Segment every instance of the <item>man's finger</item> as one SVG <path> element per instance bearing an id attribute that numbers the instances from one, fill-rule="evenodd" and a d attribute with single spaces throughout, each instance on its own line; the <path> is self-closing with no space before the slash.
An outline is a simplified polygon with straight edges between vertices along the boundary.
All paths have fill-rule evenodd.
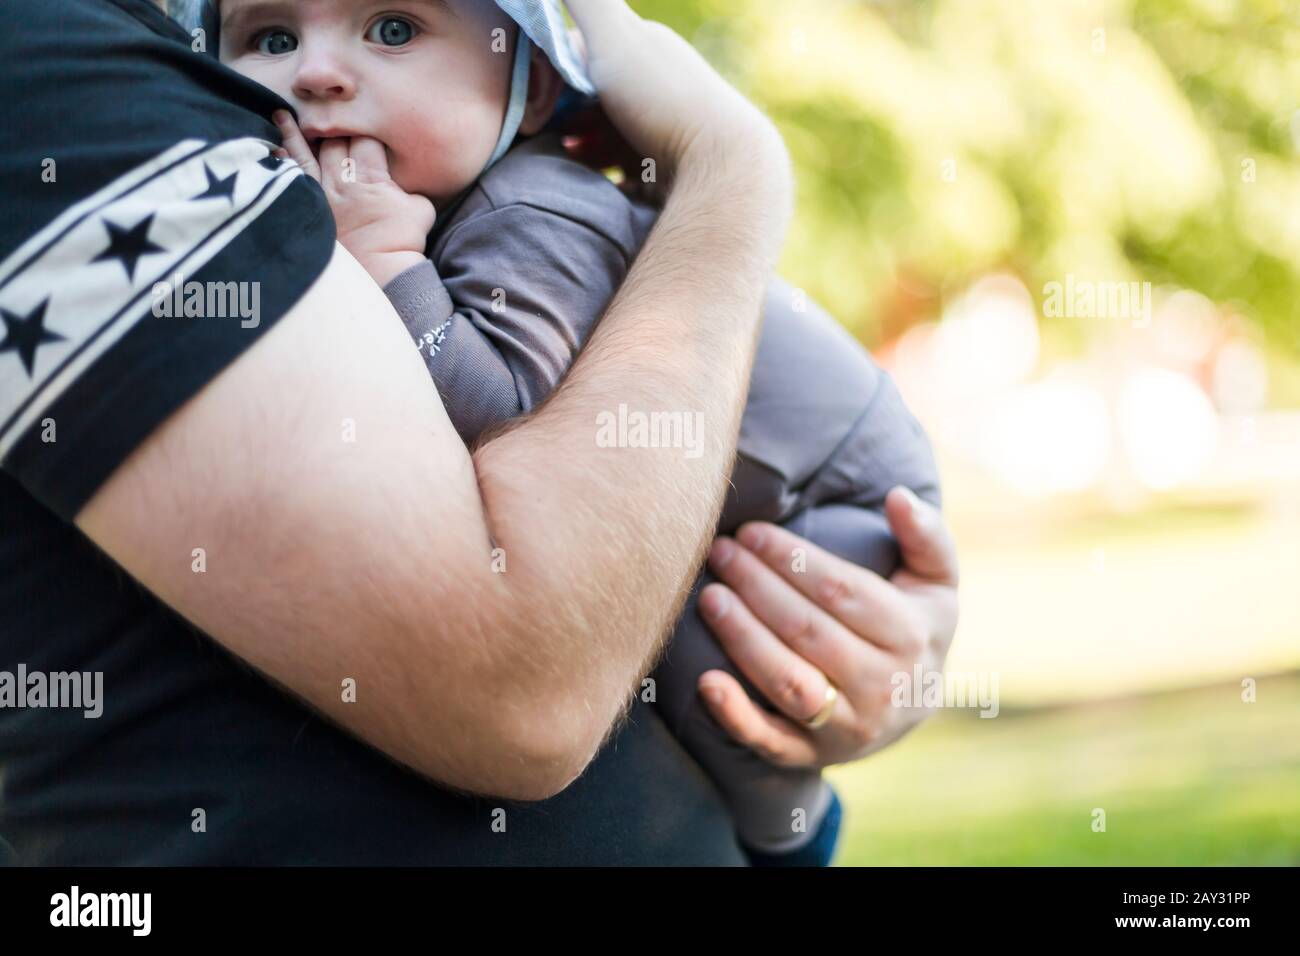
<path id="1" fill-rule="evenodd" d="M 810 662 L 845 691 L 853 694 L 865 668 L 886 663 L 884 652 L 869 642 L 865 644 L 858 635 L 792 585 L 753 552 L 725 538 L 719 538 L 710 553 L 710 568 L 724 583 L 738 594 L 746 609 L 792 651 Z M 815 714 L 820 695 L 808 713 L 789 712 L 791 716 L 799 720 Z M 815 688 L 818 694 L 824 694 L 824 688 Z"/>
<path id="2" fill-rule="evenodd" d="M 904 563 L 911 572 L 934 583 L 956 586 L 958 582 L 958 565 L 955 544 L 938 509 L 920 499 L 907 488 L 900 486 L 891 490 L 886 499 L 886 515 L 892 530 L 899 543 Z"/>
<path id="3" fill-rule="evenodd" d="M 828 679 L 846 679 L 838 674 L 828 675 L 785 643 L 750 611 L 748 595 L 734 593 L 721 584 L 710 584 L 701 592 L 699 604 L 700 613 L 721 644 L 727 655 L 768 701 L 794 720 L 806 721 L 817 713 L 825 701 Z M 748 559 L 757 565 L 750 555 Z"/>
<path id="4" fill-rule="evenodd" d="M 871 571 L 848 562 L 780 526 L 761 522 L 743 524 L 735 538 L 795 589 L 856 635 L 884 649 L 896 651 L 904 649 L 907 640 L 903 636 L 913 624 L 913 612 L 907 607 L 907 599 L 893 584 Z M 714 573 L 725 578 L 715 567 Z"/>
<path id="5" fill-rule="evenodd" d="M 708 671 L 698 680 L 698 689 L 712 715 L 731 737 L 774 765 L 785 767 L 807 767 L 820 766 L 817 753 L 807 735 L 793 726 L 790 722 L 757 706 L 733 677 L 724 671 Z"/>

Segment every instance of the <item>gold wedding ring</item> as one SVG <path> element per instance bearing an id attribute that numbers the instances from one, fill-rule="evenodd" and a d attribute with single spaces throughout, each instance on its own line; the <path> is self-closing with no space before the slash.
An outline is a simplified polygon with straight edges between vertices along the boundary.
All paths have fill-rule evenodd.
<path id="1" fill-rule="evenodd" d="M 825 725 L 830 720 L 839 696 L 838 689 L 828 679 L 826 691 L 825 700 L 819 711 L 805 722 L 805 726 L 810 729 L 815 730 Z"/>

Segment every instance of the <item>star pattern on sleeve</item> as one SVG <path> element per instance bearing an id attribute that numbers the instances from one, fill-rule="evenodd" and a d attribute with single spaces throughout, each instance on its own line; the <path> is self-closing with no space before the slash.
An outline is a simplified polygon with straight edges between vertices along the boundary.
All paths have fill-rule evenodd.
<path id="1" fill-rule="evenodd" d="M 198 201 L 208 199 L 219 199 L 223 198 L 233 202 L 236 182 L 239 174 L 237 170 L 224 178 L 219 178 L 206 163 L 204 171 L 208 181 L 207 190 L 193 197 L 191 201 Z"/>
<path id="2" fill-rule="evenodd" d="M 160 286 L 171 288 L 184 277 L 192 277 L 230 245 L 303 174 L 295 164 L 279 160 L 266 140 L 250 137 L 212 143 L 197 139 L 181 140 L 64 210 L 0 263 L 0 460 L 8 455 L 25 432 L 101 356 L 144 320 L 154 317 Z"/>
<path id="3" fill-rule="evenodd" d="M 6 335 L 0 346 L 0 352 L 16 351 L 29 376 L 32 374 L 36 349 L 45 342 L 63 341 L 64 337 L 44 328 L 45 313 L 49 302 L 48 297 L 37 306 L 27 316 L 18 316 L 8 310 L 0 308 L 0 317 L 3 321 Z"/>
<path id="4" fill-rule="evenodd" d="M 96 262 L 115 260 L 119 261 L 126 271 L 128 280 L 134 281 L 136 267 L 143 256 L 153 253 L 161 253 L 167 250 L 149 240 L 148 233 L 154 221 L 154 214 L 151 213 L 128 230 L 104 218 L 103 223 L 109 234 L 110 245 L 91 261 Z"/>

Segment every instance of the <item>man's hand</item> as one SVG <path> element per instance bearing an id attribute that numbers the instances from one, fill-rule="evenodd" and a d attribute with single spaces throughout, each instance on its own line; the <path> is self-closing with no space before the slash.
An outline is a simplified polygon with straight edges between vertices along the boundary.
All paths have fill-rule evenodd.
<path id="1" fill-rule="evenodd" d="M 752 104 L 724 80 L 688 42 L 665 25 L 639 17 L 623 0 L 567 0 L 567 5 L 582 35 L 588 72 L 598 90 L 602 110 L 628 144 L 641 156 L 655 159 L 664 178 L 670 180 L 690 153 L 698 155 L 701 163 L 708 164 L 717 150 L 724 150 L 738 142 L 754 142 L 753 160 L 764 166 L 764 177 L 772 177 L 777 208 L 784 207 L 782 191 L 788 188 L 788 159 L 774 125 Z"/>
<path id="2" fill-rule="evenodd" d="M 887 517 L 902 550 L 903 566 L 888 580 L 830 554 L 776 525 L 753 523 L 741 527 L 734 540 L 719 538 L 710 556 L 710 568 L 723 583 L 706 587 L 699 602 L 703 616 L 738 667 L 785 716 L 774 714 L 755 704 L 731 675 L 715 670 L 700 676 L 699 688 L 714 716 L 734 738 L 779 766 L 822 767 L 857 759 L 891 744 L 929 715 L 929 709 L 892 707 L 893 674 L 912 673 L 918 663 L 924 672 L 940 671 L 956 628 L 958 568 L 954 544 L 938 510 L 898 487 L 886 498 Z M 813 732 L 803 725 L 823 704 L 829 679 L 841 692 L 829 722 Z M 795 547 L 807 551 L 806 571 L 792 572 L 791 555 Z"/>
<path id="3" fill-rule="evenodd" d="M 435 221 L 435 206 L 425 197 L 407 193 L 391 179 L 385 148 L 378 140 L 368 137 L 326 139 L 319 146 L 319 157 L 314 155 L 292 116 L 282 110 L 273 117 L 283 136 L 282 154 L 294 159 L 308 174 L 322 184 L 335 219 L 339 242 L 354 256 L 381 287 L 407 269 L 423 261 L 426 243 Z"/>

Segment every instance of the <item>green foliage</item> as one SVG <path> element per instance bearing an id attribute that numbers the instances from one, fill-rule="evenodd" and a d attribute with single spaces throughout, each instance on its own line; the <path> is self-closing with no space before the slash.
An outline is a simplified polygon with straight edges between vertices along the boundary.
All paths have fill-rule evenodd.
<path id="1" fill-rule="evenodd" d="M 1277 344 L 1300 354 L 1300 173 L 1294 160 L 1300 139 L 1300 27 L 1283 0 L 893 0 L 639 0 L 636 9 L 679 30 L 774 118 L 787 137 L 800 179 L 798 214 L 782 268 L 869 342 L 895 331 L 899 297 L 912 304 L 902 323 L 933 317 L 944 295 L 992 268 L 1011 268 L 1034 290 L 1066 276 L 1191 288 L 1240 313 Z"/>

